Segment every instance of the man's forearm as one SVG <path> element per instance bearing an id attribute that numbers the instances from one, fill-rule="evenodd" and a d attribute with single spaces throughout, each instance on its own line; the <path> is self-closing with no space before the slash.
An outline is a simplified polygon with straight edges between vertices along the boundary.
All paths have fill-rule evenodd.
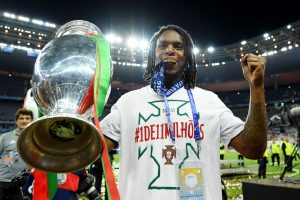
<path id="1" fill-rule="evenodd" d="M 256 91 L 252 91 L 250 92 L 251 96 L 250 101 L 248 115 L 246 122 L 245 127 L 242 133 L 242 137 L 243 143 L 247 145 L 246 147 L 246 151 L 248 155 L 256 157 L 257 156 L 263 155 L 264 152 L 266 147 L 267 139 L 267 134 L 268 130 L 267 123 L 267 116 L 265 102 L 265 98 L 263 89 Z"/>
<path id="2" fill-rule="evenodd" d="M 265 58 L 249 53 L 241 58 L 241 63 L 245 79 L 248 81 L 250 89 L 250 98 L 249 109 L 247 118 L 244 130 L 230 141 L 229 145 L 233 147 L 242 154 L 246 157 L 252 159 L 257 159 L 262 157 L 266 148 L 268 127 L 267 126 L 267 116 L 265 104 L 264 81 L 264 75 L 266 62 Z"/>

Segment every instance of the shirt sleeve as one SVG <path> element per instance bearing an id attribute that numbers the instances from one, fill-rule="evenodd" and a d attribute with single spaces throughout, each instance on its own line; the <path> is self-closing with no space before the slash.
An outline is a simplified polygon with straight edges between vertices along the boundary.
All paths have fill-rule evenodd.
<path id="1" fill-rule="evenodd" d="M 102 130 L 104 135 L 113 140 L 119 143 L 120 141 L 121 135 L 120 137 L 121 132 L 120 127 L 121 120 L 120 119 L 120 113 L 118 107 L 118 101 L 116 104 L 112 106 L 110 114 L 107 115 L 100 123 L 101 130 Z"/>
<path id="2" fill-rule="evenodd" d="M 245 124 L 241 119 L 235 116 L 234 115 L 230 109 L 219 99 L 218 101 L 220 101 L 218 103 L 220 107 L 219 119 L 220 121 L 220 133 L 221 139 L 226 147 L 228 146 L 232 138 L 233 138 L 239 134 L 244 128 Z"/>

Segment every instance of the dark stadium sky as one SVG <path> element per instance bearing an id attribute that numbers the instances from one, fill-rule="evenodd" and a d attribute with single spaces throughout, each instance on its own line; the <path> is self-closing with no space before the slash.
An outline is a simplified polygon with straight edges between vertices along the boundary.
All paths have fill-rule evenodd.
<path id="1" fill-rule="evenodd" d="M 268 0 L 232 1 L 221 1 L 211 0 L 207 1 L 199 0 L 194 1 L 190 0 L 175 0 L 171 1 L 161 0 L 140 1 L 134 0 L 95 0 L 91 1 L 87 0 L 59 1 L 39 0 L 41 1 L 25 0 L 20 1 L 14 0 L 0 0 L 0 10 L 13 12 L 17 14 L 61 24 L 74 19 L 83 19 L 95 23 L 104 33 L 115 32 L 123 36 L 128 36 L 132 33 L 138 33 L 137 36 L 149 39 L 153 32 L 156 31 L 158 26 L 169 24 L 176 24 L 181 26 L 188 30 L 194 39 L 195 43 L 199 46 L 205 46 L 212 45 L 217 46 L 224 45 L 254 37 L 296 21 L 300 19 L 300 15 L 299 8 L 296 0 L 272 1 Z"/>

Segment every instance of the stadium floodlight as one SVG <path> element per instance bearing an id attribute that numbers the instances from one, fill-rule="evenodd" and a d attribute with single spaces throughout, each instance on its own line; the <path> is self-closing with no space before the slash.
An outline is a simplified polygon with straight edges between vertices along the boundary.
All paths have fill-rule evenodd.
<path id="1" fill-rule="evenodd" d="M 105 34 L 105 38 L 109 41 L 107 42 L 113 43 L 114 42 L 114 38 L 115 38 L 114 34 L 107 34 L 106 36 Z"/>
<path id="2" fill-rule="evenodd" d="M 269 34 L 268 33 L 264 33 L 263 36 L 264 38 L 268 38 L 269 36 Z"/>
<path id="3" fill-rule="evenodd" d="M 287 51 L 287 47 L 282 47 L 284 48 L 281 48 L 282 53 L 283 52 Z"/>
<path id="4" fill-rule="evenodd" d="M 130 37 L 127 41 L 127 45 L 132 49 L 136 47 L 138 43 L 137 44 L 137 39 L 134 37 Z"/>
<path id="5" fill-rule="evenodd" d="M 110 33 L 112 34 L 108 34 L 104 37 L 111 43 L 121 43 L 122 39 L 121 37 L 114 35 L 116 34 Z"/>
<path id="6" fill-rule="evenodd" d="M 18 20 L 26 22 L 29 22 L 31 20 L 27 17 L 21 16 L 18 16 Z"/>
<path id="7" fill-rule="evenodd" d="M 54 28 L 56 28 L 56 24 L 47 22 L 46 21 L 44 25 L 47 27 Z"/>
<path id="8" fill-rule="evenodd" d="M 289 25 L 291 24 L 287 25 L 287 29 L 291 29 L 291 25 Z"/>
<path id="9" fill-rule="evenodd" d="M 199 48 L 195 47 L 193 48 L 193 52 L 195 55 L 199 53 L 200 52 Z"/>
<path id="10" fill-rule="evenodd" d="M 5 12 L 4 11 L 3 16 L 8 18 L 15 19 L 16 17 L 16 15 L 11 13 Z"/>
<path id="11" fill-rule="evenodd" d="M 244 45 L 248 42 L 244 40 L 244 41 L 241 42 L 241 45 Z"/>
<path id="12" fill-rule="evenodd" d="M 212 47 L 208 47 L 207 51 L 211 53 L 214 52 L 214 48 Z"/>
<path id="13" fill-rule="evenodd" d="M 44 25 L 44 22 L 42 20 L 32 19 L 31 23 L 32 22 L 34 24 L 40 25 Z"/>
<path id="14" fill-rule="evenodd" d="M 139 46 L 143 51 L 147 50 L 149 46 L 149 43 L 144 39 L 140 42 Z"/>
<path id="15" fill-rule="evenodd" d="M 272 38 L 270 36 L 269 33 L 264 33 L 263 36 L 265 40 L 268 40 Z"/>
<path id="16" fill-rule="evenodd" d="M 115 43 L 119 43 L 118 44 L 122 42 L 122 38 L 120 36 L 116 36 L 115 41 L 117 42 Z"/>

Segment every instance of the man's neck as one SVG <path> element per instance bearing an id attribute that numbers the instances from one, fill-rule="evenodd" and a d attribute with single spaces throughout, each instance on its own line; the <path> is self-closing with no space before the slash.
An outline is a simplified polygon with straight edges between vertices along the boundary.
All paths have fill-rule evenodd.
<path id="1" fill-rule="evenodd" d="M 176 83 L 181 80 L 182 80 L 181 76 L 180 78 L 174 79 L 174 80 L 166 78 L 165 82 L 164 85 L 165 83 L 165 88 L 168 89 L 169 89 Z"/>
<path id="2" fill-rule="evenodd" d="M 16 130 L 15 128 L 15 133 L 19 135 L 23 129 L 17 128 Z"/>

